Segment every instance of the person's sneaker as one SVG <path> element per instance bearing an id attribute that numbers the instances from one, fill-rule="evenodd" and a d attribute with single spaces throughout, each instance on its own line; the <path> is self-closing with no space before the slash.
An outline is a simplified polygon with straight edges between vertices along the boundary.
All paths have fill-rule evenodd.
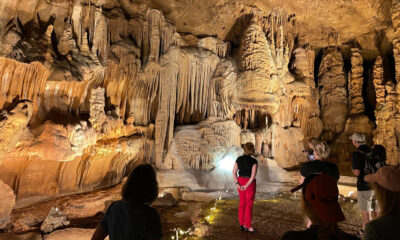
<path id="1" fill-rule="evenodd" d="M 245 231 L 246 228 L 244 226 L 240 225 L 240 231 Z"/>
<path id="2" fill-rule="evenodd" d="M 246 228 L 245 226 L 244 230 L 245 228 L 245 232 L 254 233 L 255 233 L 255 229 L 251 227 L 250 228 Z"/>

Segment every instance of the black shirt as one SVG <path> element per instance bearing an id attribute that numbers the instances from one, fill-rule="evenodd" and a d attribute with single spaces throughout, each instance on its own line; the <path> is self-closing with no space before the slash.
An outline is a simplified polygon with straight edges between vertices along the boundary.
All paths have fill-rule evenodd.
<path id="1" fill-rule="evenodd" d="M 336 164 L 330 162 L 318 160 L 315 160 L 304 163 L 300 171 L 301 175 L 305 177 L 307 177 L 313 174 L 319 174 L 323 173 L 331 175 L 333 177 L 338 180 L 340 176 L 338 168 Z"/>
<path id="2" fill-rule="evenodd" d="M 252 157 L 249 155 L 243 155 L 239 157 L 238 157 L 236 161 L 238 167 L 238 171 L 239 177 L 251 177 L 252 169 L 252 168 L 254 164 L 258 164 L 256 159 Z"/>
<path id="3" fill-rule="evenodd" d="M 370 147 L 364 144 L 365 145 L 360 145 L 357 149 L 357 151 L 353 152 L 352 157 L 352 168 L 360 171 L 360 173 L 358 177 L 357 178 L 357 190 L 360 191 L 367 191 L 371 189 L 369 184 L 366 182 L 364 180 L 365 173 L 364 172 L 366 156 L 362 153 L 360 152 L 364 152 L 367 153 L 371 151 Z"/>
<path id="4" fill-rule="evenodd" d="M 108 232 L 110 240 L 137 240 L 160 239 L 162 235 L 161 232 L 161 221 L 158 212 L 154 209 L 144 204 L 137 204 L 125 201 L 126 200 L 120 200 L 112 203 L 106 212 L 100 224 Z"/>
<path id="5" fill-rule="evenodd" d="M 310 228 L 307 229 L 303 231 L 291 231 L 287 232 L 283 235 L 282 240 L 316 240 L 320 239 L 318 235 L 321 228 L 320 227 L 315 225 L 311 225 Z M 333 235 L 325 239 L 334 240 L 359 240 L 361 239 L 357 237 L 343 232 L 341 232 L 340 235 L 341 236 Z"/>

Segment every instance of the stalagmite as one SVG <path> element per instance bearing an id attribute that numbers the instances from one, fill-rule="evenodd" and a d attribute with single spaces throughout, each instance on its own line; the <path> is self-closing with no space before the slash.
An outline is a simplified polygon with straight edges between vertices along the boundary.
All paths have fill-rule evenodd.
<path id="1" fill-rule="evenodd" d="M 377 104 L 375 109 L 376 123 L 376 128 L 374 132 L 374 144 L 382 144 L 386 149 L 386 153 L 389 164 L 397 164 L 399 159 L 398 152 L 396 132 L 396 120 L 399 118 L 396 118 L 396 110 L 395 106 L 396 98 L 396 90 L 393 82 L 390 81 L 385 84 L 384 79 L 383 60 L 380 56 L 376 59 L 373 71 L 374 77 L 373 81 L 375 86 L 376 98 Z"/>
<path id="2" fill-rule="evenodd" d="M 400 2 L 398 1 L 392 1 L 391 16 L 392 23 L 394 27 L 394 31 L 397 32 L 399 30 L 400 24 Z"/>
<path id="3" fill-rule="evenodd" d="M 332 140 L 336 135 L 344 130 L 348 112 L 346 80 L 343 70 L 343 58 L 340 52 L 334 49 L 330 49 L 325 54 L 320 65 L 318 77 L 319 77 L 318 86 L 320 90 L 321 102 L 321 116 L 326 140 Z"/>
<path id="4" fill-rule="evenodd" d="M 400 114 L 400 72 L 400 38 L 393 40 L 393 51 L 395 63 L 395 71 L 396 87 L 396 91 L 397 95 L 396 100 L 396 104 L 395 102 L 397 113 Z"/>
<path id="5" fill-rule="evenodd" d="M 89 121 L 92 125 L 92 127 L 96 130 L 101 130 L 104 123 L 106 119 L 106 116 L 104 111 L 105 103 L 105 95 L 104 88 L 98 88 L 96 89 L 92 89 L 90 95 L 90 116 Z"/>
<path id="6" fill-rule="evenodd" d="M 360 49 L 352 48 L 351 65 L 352 66 L 348 84 L 350 108 L 350 115 L 359 114 L 364 112 L 364 103 L 362 95 L 363 81 L 363 60 Z"/>
<path id="7" fill-rule="evenodd" d="M 379 56 L 376 60 L 373 69 L 373 81 L 375 89 L 376 97 L 377 104 L 382 104 L 385 100 L 385 88 L 384 83 L 383 61 L 382 57 Z"/>
<path id="8" fill-rule="evenodd" d="M 166 157 L 162 167 L 169 169 L 188 169 L 211 170 L 216 167 L 216 162 L 222 159 L 225 154 L 232 147 L 240 145 L 240 128 L 232 121 L 221 120 L 217 118 L 212 117 L 192 126 L 184 126 L 177 129 L 172 142 L 171 148 Z"/>
<path id="9" fill-rule="evenodd" d="M 76 43 L 73 37 L 72 28 L 73 27 L 69 24 L 66 24 L 66 26 L 60 39 L 57 46 L 58 52 L 62 55 L 66 55 L 73 51 L 77 51 L 76 47 Z"/>
<path id="10" fill-rule="evenodd" d="M 19 140 L 24 134 L 24 132 L 32 116 L 33 112 L 33 103 L 29 101 L 21 101 L 9 112 L 2 112 L 0 122 L 0 165 L 3 160 L 8 153 L 12 151 Z"/>

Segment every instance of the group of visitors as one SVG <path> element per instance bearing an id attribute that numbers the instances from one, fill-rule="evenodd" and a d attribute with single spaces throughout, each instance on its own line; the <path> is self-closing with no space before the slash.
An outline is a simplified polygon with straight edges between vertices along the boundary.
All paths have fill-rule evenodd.
<path id="1" fill-rule="evenodd" d="M 386 166 L 386 151 L 382 145 L 374 145 L 371 149 L 366 143 L 365 136 L 360 133 L 354 133 L 350 138 L 356 150 L 352 155 L 352 171 L 357 178 L 357 202 L 362 214 L 362 228 L 359 233 L 366 240 L 385 239 L 390 240 L 399 239 L 400 233 L 400 169 L 393 166 Z M 286 240 L 297 239 L 305 239 L 309 240 L 318 239 L 350 239 L 359 239 L 359 237 L 343 232 L 338 226 L 338 222 L 344 221 L 345 217 L 338 201 L 339 193 L 337 184 L 340 177 L 338 166 L 334 163 L 327 161 L 330 152 L 330 148 L 327 143 L 316 139 L 310 139 L 308 143 L 310 148 L 308 157 L 310 161 L 303 164 L 300 173 L 300 185 L 292 190 L 292 192 L 302 189 L 301 205 L 306 217 L 306 223 L 307 229 L 303 231 L 290 231 L 285 233 L 282 239 Z M 256 177 L 258 164 L 256 159 L 252 157 L 254 153 L 254 145 L 247 142 L 244 146 L 244 155 L 237 159 L 233 169 L 233 177 L 239 193 L 239 222 L 241 231 L 256 232 L 251 225 L 252 210 L 256 186 Z M 376 219 L 371 221 L 372 204 L 375 203 L 375 213 Z"/>
<path id="2" fill-rule="evenodd" d="M 400 169 L 393 166 L 385 166 L 386 154 L 385 149 L 380 144 L 371 148 L 366 145 L 365 136 L 359 133 L 354 133 L 350 138 L 357 149 L 352 156 L 352 171 L 357 177 L 357 196 L 358 204 L 362 212 L 363 225 L 361 232 L 365 240 L 385 239 L 390 240 L 400 238 Z M 300 172 L 300 185 L 292 190 L 292 192 L 302 189 L 301 205 L 306 217 L 307 229 L 303 231 L 288 231 L 283 236 L 283 240 L 300 239 L 360 239 L 344 232 L 338 227 L 338 222 L 344 221 L 345 217 L 338 201 L 339 192 L 337 184 L 340 176 L 337 165 L 326 160 L 331 150 L 325 142 L 313 138 L 309 142 L 310 151 L 309 156 L 310 161 L 304 164 Z M 149 206 L 158 197 L 158 186 L 155 169 L 150 164 L 142 164 L 135 168 L 129 176 L 122 190 L 122 200 L 113 202 L 107 210 L 101 222 L 92 236 L 92 240 L 104 240 L 108 235 L 110 239 L 133 239 L 154 240 L 162 238 L 160 217 L 157 211 Z M 244 155 L 237 158 L 233 168 L 233 176 L 240 197 L 239 210 L 239 218 L 240 230 L 252 233 L 256 231 L 251 223 L 253 205 L 256 189 L 256 178 L 258 167 L 258 163 L 254 156 L 254 145 L 247 142 L 244 146 Z M 376 219 L 371 221 L 370 213 L 374 195 L 379 203 Z M 374 160 L 372 167 L 367 164 Z"/>

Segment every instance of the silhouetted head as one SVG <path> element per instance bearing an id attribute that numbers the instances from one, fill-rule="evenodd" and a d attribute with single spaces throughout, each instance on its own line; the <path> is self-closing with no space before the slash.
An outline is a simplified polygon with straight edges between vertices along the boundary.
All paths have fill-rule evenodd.
<path id="1" fill-rule="evenodd" d="M 386 161 L 386 150 L 384 146 L 379 144 L 377 144 L 372 147 L 372 151 L 376 154 L 377 154 L 377 155 L 381 161 Z"/>
<path id="2" fill-rule="evenodd" d="M 248 142 L 246 143 L 245 143 L 243 147 L 244 151 L 244 154 L 247 155 L 253 155 L 255 152 L 255 148 L 253 143 L 252 142 Z"/>
<path id="3" fill-rule="evenodd" d="M 124 200 L 131 201 L 137 203 L 145 203 L 149 204 L 153 202 L 157 198 L 158 194 L 158 185 L 156 176 L 156 172 L 153 166 L 149 164 L 143 164 L 138 166 L 132 171 L 122 189 L 122 197 Z"/>

